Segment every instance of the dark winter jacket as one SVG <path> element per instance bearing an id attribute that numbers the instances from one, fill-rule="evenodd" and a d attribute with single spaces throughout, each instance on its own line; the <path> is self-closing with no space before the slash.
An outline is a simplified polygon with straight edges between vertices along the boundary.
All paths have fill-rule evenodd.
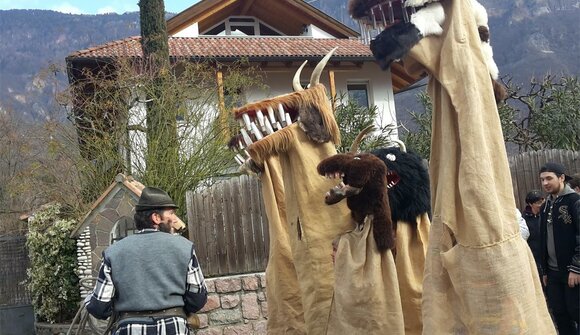
<path id="1" fill-rule="evenodd" d="M 523 216 L 526 222 L 530 234 L 527 240 L 527 242 L 531 250 L 538 268 L 541 274 L 541 244 L 540 221 L 540 217 L 539 213 L 534 215 L 528 207 L 526 209 Z"/>
<path id="2" fill-rule="evenodd" d="M 567 185 L 566 187 L 556 198 L 549 196 L 542 208 L 540 216 L 541 228 L 541 264 L 544 274 L 548 268 L 548 252 L 549 244 L 547 239 L 549 234 L 549 229 L 553 229 L 554 247 L 557 263 L 557 267 L 559 271 L 568 271 L 580 273 L 580 195 L 576 193 Z M 552 223 L 548 225 L 548 215 L 551 210 Z"/>

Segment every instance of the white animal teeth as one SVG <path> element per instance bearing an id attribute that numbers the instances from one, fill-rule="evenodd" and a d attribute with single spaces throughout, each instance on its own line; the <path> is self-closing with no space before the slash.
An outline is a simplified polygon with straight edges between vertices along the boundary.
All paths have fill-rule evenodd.
<path id="1" fill-rule="evenodd" d="M 252 122 L 251 125 L 252 132 L 256 137 L 257 140 L 259 140 L 263 138 L 263 135 L 260 130 L 259 130 L 254 122 Z"/>
<path id="2" fill-rule="evenodd" d="M 266 131 L 264 119 L 264 116 L 260 109 L 256 113 L 257 120 L 259 125 L 262 130 L 262 131 Z"/>
<path id="3" fill-rule="evenodd" d="M 237 163 L 241 165 L 245 164 L 244 163 L 244 160 L 242 156 L 240 154 L 236 154 L 234 157 Z"/>
<path id="4" fill-rule="evenodd" d="M 285 111 L 282 104 L 280 102 L 278 105 L 278 110 L 280 123 L 282 123 L 285 119 Z"/>
<path id="5" fill-rule="evenodd" d="M 246 145 L 247 146 L 251 145 L 253 142 L 248 134 L 245 129 L 241 128 L 240 131 L 242 135 L 242 137 Z"/>
<path id="6" fill-rule="evenodd" d="M 250 131 L 251 131 L 251 123 L 249 115 L 248 116 L 245 112 L 243 115 L 242 113 L 242 118 L 246 127 L 247 130 Z"/>
<path id="7" fill-rule="evenodd" d="M 285 113 L 285 119 L 286 125 L 291 125 L 292 123 L 291 118 L 289 113 Z"/>
<path id="8" fill-rule="evenodd" d="M 272 126 L 267 118 L 265 118 L 264 121 L 265 125 L 266 133 L 270 134 L 274 133 L 274 131 L 272 127 Z"/>
<path id="9" fill-rule="evenodd" d="M 276 122 L 276 120 L 273 108 L 269 106 L 268 105 L 267 110 L 270 121 L 270 122 L 273 126 Z"/>

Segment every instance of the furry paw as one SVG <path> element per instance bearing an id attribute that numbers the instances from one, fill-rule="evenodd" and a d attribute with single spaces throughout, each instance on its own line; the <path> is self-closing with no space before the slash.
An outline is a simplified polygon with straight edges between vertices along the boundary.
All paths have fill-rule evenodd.
<path id="1" fill-rule="evenodd" d="M 257 176 L 261 173 L 263 172 L 263 166 L 258 165 L 253 159 L 249 158 L 238 168 L 238 172 L 243 173 L 252 176 Z"/>
<path id="2" fill-rule="evenodd" d="M 419 10 L 411 16 L 411 23 L 413 23 L 421 33 L 423 36 L 436 35 L 441 35 L 443 32 L 442 24 L 443 25 L 445 18 L 445 14 L 442 5 L 438 2 L 435 3 L 432 3 L 425 7 Z"/>
<path id="3" fill-rule="evenodd" d="M 494 96 L 496 103 L 497 104 L 498 104 L 506 100 L 508 96 L 507 88 L 501 83 L 498 80 L 492 79 L 493 88 Z"/>
<path id="4" fill-rule="evenodd" d="M 434 1 L 432 0 L 408 0 L 404 2 L 404 6 L 407 7 L 420 7 L 428 3 Z"/>
<path id="5" fill-rule="evenodd" d="M 370 44 L 370 48 L 381 68 L 381 69 L 386 70 L 393 61 L 400 59 L 407 54 L 412 47 L 420 41 L 421 35 L 419 31 L 412 23 L 406 22 L 399 22 L 386 29 L 373 39 Z"/>

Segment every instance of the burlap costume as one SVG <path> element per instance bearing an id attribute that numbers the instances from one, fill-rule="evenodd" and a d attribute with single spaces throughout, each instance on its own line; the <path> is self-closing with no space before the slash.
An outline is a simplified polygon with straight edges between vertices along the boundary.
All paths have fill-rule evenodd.
<path id="1" fill-rule="evenodd" d="M 420 41 L 404 61 L 407 71 L 416 74 L 425 70 L 430 74 L 429 91 L 433 104 L 432 137 L 430 168 L 433 216 L 423 289 L 423 334 L 554 334 L 555 330 L 549 316 L 532 255 L 526 243 L 521 237 L 514 217 L 515 205 L 509 168 L 497 109 L 494 99 L 491 81 L 480 46 L 481 42 L 470 8 L 470 1 L 442 1 L 446 15 L 443 36 L 431 36 Z"/>
<path id="2" fill-rule="evenodd" d="M 400 221 L 397 225 L 397 237 L 396 242 L 397 254 L 394 260 L 391 251 L 380 254 L 375 246 L 369 216 L 365 220 L 365 227 L 361 230 L 354 230 L 341 236 L 336 254 L 334 295 L 327 334 L 400 334 L 421 334 L 423 329 L 421 311 L 423 276 L 430 223 L 427 212 L 416 218 L 416 226 L 409 223 Z"/>
<path id="3" fill-rule="evenodd" d="M 340 237 L 335 257 L 335 288 L 327 334 L 367 334 L 371 335 L 388 334 L 405 334 L 404 327 L 403 314 L 395 264 L 391 250 L 379 253 L 373 236 L 372 221 L 372 216 L 368 215 L 362 229 L 358 228 Z"/>
<path id="4" fill-rule="evenodd" d="M 400 221 L 397 224 L 397 240 L 396 238 L 397 252 L 395 262 L 401 300 L 403 313 L 405 334 L 410 335 L 421 334 L 423 329 L 422 314 L 422 305 L 423 279 L 430 227 L 430 222 L 427 212 L 416 217 L 416 223 L 412 224 L 408 222 Z"/>
<path id="5" fill-rule="evenodd" d="M 317 85 L 307 90 L 268 100 L 244 108 L 256 108 L 265 110 L 265 106 L 283 103 L 287 109 L 307 109 L 321 114 L 325 130 L 331 135 L 331 140 L 321 144 L 311 141 L 297 123 L 280 130 L 249 146 L 248 151 L 252 159 L 264 167 L 264 172 L 260 175 L 265 206 L 269 221 L 270 251 L 266 273 L 268 304 L 268 334 L 325 334 L 332 296 L 334 280 L 332 258 L 332 240 L 353 228 L 348 210 L 345 205 L 327 206 L 324 202 L 324 195 L 334 183 L 317 174 L 316 167 L 323 158 L 336 154 L 335 143 L 339 142 L 340 136 L 324 86 Z"/>

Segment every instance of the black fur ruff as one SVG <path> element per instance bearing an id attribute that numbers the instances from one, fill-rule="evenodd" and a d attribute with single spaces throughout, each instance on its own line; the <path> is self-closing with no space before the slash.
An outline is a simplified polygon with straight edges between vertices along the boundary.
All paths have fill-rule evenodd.
<path id="1" fill-rule="evenodd" d="M 371 41 L 370 48 L 374 56 L 383 71 L 384 70 L 388 69 L 391 63 L 405 56 L 413 46 L 419 42 L 422 37 L 419 31 L 413 23 L 401 21 L 385 29 Z"/>
<path id="2" fill-rule="evenodd" d="M 431 218 L 430 195 L 430 185 L 428 172 L 421 159 L 418 155 L 412 152 L 402 152 L 398 147 L 375 149 L 371 153 L 380 158 L 386 165 L 388 169 L 396 172 L 400 176 L 400 181 L 388 191 L 388 195 L 391 211 L 391 217 L 394 222 L 405 221 L 415 224 L 417 216 L 426 212 Z M 386 158 L 387 154 L 392 154 L 397 158 L 393 161 Z"/>

